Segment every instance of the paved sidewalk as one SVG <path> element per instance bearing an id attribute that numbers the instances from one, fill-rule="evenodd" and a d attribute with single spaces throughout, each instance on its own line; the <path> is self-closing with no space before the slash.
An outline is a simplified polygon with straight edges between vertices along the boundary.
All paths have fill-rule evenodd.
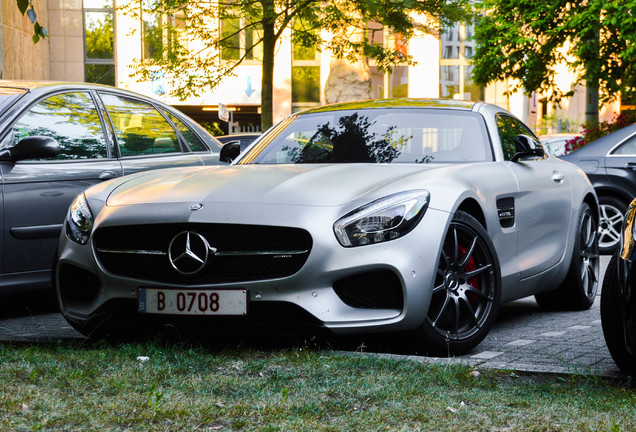
<path id="1" fill-rule="evenodd" d="M 623 377 L 614 363 L 603 339 L 600 317 L 600 297 L 589 310 L 578 312 L 551 312 L 540 309 L 532 297 L 502 306 L 496 324 L 484 341 L 472 353 L 452 358 L 428 358 L 419 356 L 379 353 L 370 354 L 398 358 L 409 358 L 417 361 L 474 365 L 479 368 L 507 369 L 522 372 L 561 373 L 566 374 L 589 374 L 610 377 Z M 73 330 L 59 314 L 49 312 L 16 317 L 0 317 L 0 341 L 18 341 L 41 343 L 83 339 L 82 335 Z M 603 256 L 601 263 L 603 271 L 609 259 Z"/>

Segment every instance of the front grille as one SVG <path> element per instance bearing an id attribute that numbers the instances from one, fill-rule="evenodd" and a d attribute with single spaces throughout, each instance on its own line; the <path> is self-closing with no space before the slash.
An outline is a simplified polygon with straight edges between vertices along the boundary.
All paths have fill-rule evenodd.
<path id="1" fill-rule="evenodd" d="M 94 245 L 98 259 L 108 272 L 121 276 L 159 282 L 182 284 L 207 284 L 251 281 L 287 277 L 299 271 L 306 261 L 312 246 L 312 239 L 308 232 L 300 228 L 230 224 L 151 224 L 100 228 L 94 232 Z M 213 249 L 204 268 L 193 274 L 180 274 L 171 264 L 168 255 L 169 245 L 176 235 L 188 231 L 199 234 L 204 237 Z"/>
<path id="2" fill-rule="evenodd" d="M 356 308 L 379 309 L 402 309 L 403 305 L 403 299 L 402 286 L 398 277 L 394 272 L 387 270 L 379 270 L 346 277 L 337 281 L 333 285 L 333 289 L 342 301 L 349 306 Z"/>

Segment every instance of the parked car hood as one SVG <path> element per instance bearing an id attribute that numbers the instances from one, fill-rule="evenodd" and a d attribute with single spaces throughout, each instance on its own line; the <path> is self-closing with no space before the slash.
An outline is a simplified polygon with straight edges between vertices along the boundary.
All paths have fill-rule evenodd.
<path id="1" fill-rule="evenodd" d="M 153 203 L 209 202 L 275 204 L 288 205 L 337 206 L 351 201 L 384 186 L 414 175 L 420 175 L 444 169 L 459 169 L 457 165 L 437 165 L 402 164 L 390 165 L 368 164 L 334 164 L 324 165 L 308 164 L 306 165 L 243 165 L 227 167 L 188 168 L 184 169 L 151 171 L 116 183 L 110 192 L 107 201 L 107 206 L 117 206 Z"/>

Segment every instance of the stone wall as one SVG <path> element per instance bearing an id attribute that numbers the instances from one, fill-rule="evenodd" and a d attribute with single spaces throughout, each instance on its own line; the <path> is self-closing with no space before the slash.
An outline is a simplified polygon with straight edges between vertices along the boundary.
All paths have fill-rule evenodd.
<path id="1" fill-rule="evenodd" d="M 50 79 L 59 80 L 80 82 L 84 80 L 84 32 L 82 0 L 51 0 L 48 7 L 49 11 L 50 57 Z"/>
<path id="2" fill-rule="evenodd" d="M 27 17 L 21 15 L 14 0 L 0 0 L 0 35 L 1 55 L 0 66 L 3 79 L 20 79 L 41 80 L 50 78 L 49 63 L 49 40 L 44 40 L 34 45 L 32 38 L 33 26 Z M 50 2 L 46 0 L 37 0 L 35 4 L 38 20 L 44 27 L 48 29 L 48 7 Z"/>

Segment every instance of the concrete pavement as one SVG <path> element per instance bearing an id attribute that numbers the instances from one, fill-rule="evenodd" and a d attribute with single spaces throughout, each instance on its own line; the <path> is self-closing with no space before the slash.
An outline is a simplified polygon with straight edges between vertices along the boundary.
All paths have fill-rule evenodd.
<path id="1" fill-rule="evenodd" d="M 484 341 L 469 354 L 450 358 L 432 358 L 396 354 L 374 353 L 376 355 L 399 358 L 411 358 L 415 361 L 472 365 L 478 368 L 490 368 L 526 372 L 577 374 L 586 374 L 613 377 L 623 376 L 614 363 L 603 339 L 600 317 L 600 297 L 589 310 L 577 312 L 551 312 L 540 309 L 531 296 L 502 306 L 496 324 Z M 80 339 L 84 338 L 69 326 L 59 313 L 45 310 L 35 310 L 15 316 L 6 316 L 0 312 L 0 341 L 19 341 L 37 343 L 61 342 Z M 608 261 L 608 257 L 601 257 L 601 280 Z"/>

